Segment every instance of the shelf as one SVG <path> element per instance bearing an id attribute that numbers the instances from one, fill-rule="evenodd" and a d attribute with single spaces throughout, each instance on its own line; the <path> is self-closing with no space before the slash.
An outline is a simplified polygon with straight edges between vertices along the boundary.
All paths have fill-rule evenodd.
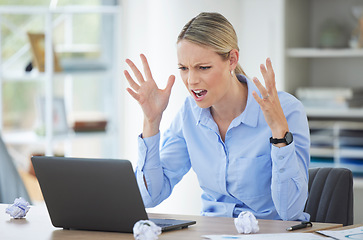
<path id="1" fill-rule="evenodd" d="M 359 18 L 355 19 L 352 15 L 352 8 L 363 5 L 357 1 L 323 0 L 316 1 L 310 0 L 284 1 L 285 15 L 283 30 L 283 56 L 284 60 L 283 77 L 284 90 L 297 96 L 305 106 L 305 110 L 308 117 L 311 143 L 310 151 L 311 159 L 311 167 L 344 167 L 350 169 L 355 176 L 363 174 L 363 109 L 358 103 L 359 95 L 349 97 L 344 91 L 362 87 L 361 81 L 363 57 L 363 48 L 349 48 L 349 40 L 356 35 L 355 29 L 359 23 Z M 338 43 L 339 37 L 329 35 L 329 26 L 337 26 L 342 27 L 340 34 L 343 40 Z M 297 91 L 305 88 L 317 89 L 321 92 L 316 91 L 302 94 Z M 346 46 L 341 48 L 320 48 L 324 46 Z M 355 108 L 350 107 L 356 103 L 359 107 Z M 332 88 L 337 91 L 335 96 Z M 308 15 L 310 21 L 306 21 Z"/>
<path id="2" fill-rule="evenodd" d="M 349 109 L 339 109 L 339 111 L 336 111 L 338 110 L 333 108 L 329 109 L 325 108 L 326 109 L 320 108 L 305 108 L 308 117 L 313 117 L 332 118 L 336 118 L 340 119 L 345 118 L 354 118 L 358 119 L 363 118 L 363 108 Z"/>
<path id="3" fill-rule="evenodd" d="M 37 135 L 34 131 L 26 130 L 22 131 L 14 131 L 4 132 L 2 137 L 3 137 L 4 142 L 7 144 L 15 145 L 32 144 L 44 144 L 46 141 L 45 137 Z M 63 134 L 62 136 L 58 136 L 56 137 L 57 139 L 61 138 L 65 138 Z"/>
<path id="4" fill-rule="evenodd" d="M 340 49 L 329 49 L 309 48 L 289 48 L 291 49 L 287 49 L 287 55 L 288 57 L 301 58 L 333 58 L 352 57 L 363 57 L 363 49 L 352 49 L 348 48 Z"/>
<path id="5" fill-rule="evenodd" d="M 4 6 L 0 8 L 0 14 L 35 14 L 58 13 L 70 13 L 74 14 L 79 13 L 95 13 L 114 14 L 118 14 L 120 10 L 116 7 L 110 6 L 76 6 L 52 7 L 46 7 L 24 6 Z"/>
<path id="6" fill-rule="evenodd" d="M 16 71 L 6 72 L 6 71 L 2 73 L 1 77 L 3 80 L 4 81 L 33 81 L 44 80 L 46 76 L 45 75 L 44 73 L 39 73 L 38 71 L 26 72 L 20 71 Z"/>
<path id="7" fill-rule="evenodd" d="M 15 131 L 15 128 L 4 132 L 3 115 L 0 110 L 0 126 L 5 143 L 15 145 L 42 145 L 46 155 L 54 155 L 54 143 L 58 144 L 65 149 L 72 151 L 72 146 L 78 146 L 81 141 L 87 142 L 90 138 L 94 138 L 91 142 L 96 144 L 94 148 L 90 150 L 108 157 L 118 157 L 120 153 L 118 144 L 120 136 L 117 125 L 113 125 L 106 131 L 80 132 L 74 132 L 70 129 L 61 135 L 53 133 L 55 128 L 54 123 L 55 119 L 53 113 L 58 109 L 58 105 L 52 103 L 53 99 L 62 97 L 66 106 L 67 114 L 96 109 L 109 117 L 110 122 L 118 122 L 119 114 L 118 105 L 121 100 L 117 94 L 119 73 L 118 69 L 120 56 L 119 39 L 121 7 L 117 1 L 112 5 L 105 5 L 101 2 L 90 5 L 80 5 L 56 6 L 56 3 L 49 6 L 30 6 L 24 5 L 0 6 L 0 16 L 7 20 L 5 28 L 11 27 L 11 40 L 21 38 L 24 43 L 22 47 L 17 47 L 18 51 L 10 56 L 6 56 L 5 62 L 0 55 L 0 68 L 4 70 L 0 72 L 0 84 L 7 83 L 6 87 L 14 88 L 32 83 L 41 84 L 36 94 L 44 98 L 43 112 L 35 117 L 41 117 L 44 125 L 44 136 L 37 135 L 32 129 Z M 23 41 L 27 34 L 18 33 L 33 31 L 44 32 L 44 57 L 46 72 L 39 72 L 35 65 L 31 72 L 24 72 L 29 60 L 28 53 L 30 49 L 26 40 Z M 80 36 L 85 33 L 78 31 L 90 21 L 95 24 L 95 31 L 91 31 L 89 37 Z M 52 59 L 53 54 L 57 55 L 59 64 L 62 68 L 61 72 L 48 71 L 54 69 L 55 63 Z M 3 99 L 3 95 L 0 91 L 0 106 L 7 104 Z M 0 37 L 0 48 L 5 46 L 2 37 Z M 32 25 L 29 19 L 33 20 L 33 16 L 36 21 Z M 23 97 L 15 94 L 9 97 Z M 53 38 L 59 38 L 59 44 Z M 82 149 L 88 153 L 88 149 Z M 36 22 L 39 26 L 35 27 Z M 87 89 L 88 85 L 92 88 Z"/>
<path id="8" fill-rule="evenodd" d="M 333 157 L 334 155 L 334 149 L 332 148 L 315 147 L 311 147 L 310 151 L 310 155 L 312 156 L 319 157 Z"/>
<path id="9" fill-rule="evenodd" d="M 339 150 L 339 154 L 341 158 L 345 158 L 362 159 L 363 161 L 363 148 L 342 148 Z"/>
<path id="10" fill-rule="evenodd" d="M 115 134 L 115 133 L 105 130 L 107 131 L 99 131 L 81 132 L 72 132 L 71 139 L 87 139 L 95 137 L 95 138 L 99 138 L 104 137 Z"/>
<path id="11" fill-rule="evenodd" d="M 315 133 L 310 135 L 311 142 L 317 144 L 322 143 L 326 143 L 333 144 L 333 135 L 331 134 Z"/>
<path id="12" fill-rule="evenodd" d="M 331 168 L 335 167 L 335 163 L 329 163 L 315 162 L 311 161 L 313 162 L 310 162 L 309 168 L 319 168 L 324 167 Z"/>
<path id="13" fill-rule="evenodd" d="M 4 82 L 9 81 L 44 81 L 47 77 L 45 73 L 43 72 L 39 72 L 36 70 L 34 70 L 30 72 L 18 71 L 4 72 L 1 76 Z M 97 69 L 94 70 L 90 69 L 91 70 L 77 70 L 71 71 L 57 72 L 53 73 L 53 77 L 56 78 L 63 78 L 69 76 L 85 76 L 90 75 L 94 76 L 103 75 L 108 72 L 110 71 L 106 69 L 105 70 Z"/>
<path id="14" fill-rule="evenodd" d="M 352 174 L 359 173 L 363 173 L 363 165 L 361 166 L 353 164 L 340 164 L 336 163 L 314 162 L 310 162 L 309 168 L 320 168 L 324 167 L 329 168 L 345 168 L 349 169 L 354 173 Z M 363 182 L 360 182 L 360 186 L 362 186 L 363 188 Z M 363 181 L 362 179 L 361 181 Z"/>
<path id="15" fill-rule="evenodd" d="M 354 174 L 362 174 L 363 172 L 363 165 L 359 166 L 360 165 L 350 164 L 337 164 L 335 167 L 345 168 L 350 169 L 353 173 Z"/>
<path id="16" fill-rule="evenodd" d="M 311 120 L 309 121 L 309 125 L 310 129 L 314 131 L 314 135 L 332 135 L 333 133 L 333 129 L 337 127 L 342 131 L 349 130 L 363 130 L 363 122 L 359 121 L 355 122 L 345 120 L 341 120 L 343 121 L 332 119 L 334 120 L 326 120 L 322 121 L 316 120 Z"/>
<path id="17" fill-rule="evenodd" d="M 41 136 L 36 134 L 34 131 L 29 130 L 26 130 L 22 131 L 12 131 L 4 132 L 2 137 L 3 137 L 4 142 L 7 144 L 14 145 L 37 144 L 43 144 L 47 141 L 46 140 L 45 136 Z M 56 142 L 61 141 L 77 139 L 84 139 L 84 138 L 88 139 L 93 137 L 98 138 L 103 137 L 114 134 L 113 132 L 107 131 L 82 132 L 73 132 L 71 129 L 68 133 L 62 134 L 53 135 L 53 140 Z"/>

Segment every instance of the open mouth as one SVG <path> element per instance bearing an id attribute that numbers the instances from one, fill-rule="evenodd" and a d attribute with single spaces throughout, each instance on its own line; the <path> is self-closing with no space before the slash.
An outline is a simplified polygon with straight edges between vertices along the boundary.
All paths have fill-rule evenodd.
<path id="1" fill-rule="evenodd" d="M 199 98 L 205 96 L 207 94 L 207 90 L 191 90 L 197 98 Z"/>

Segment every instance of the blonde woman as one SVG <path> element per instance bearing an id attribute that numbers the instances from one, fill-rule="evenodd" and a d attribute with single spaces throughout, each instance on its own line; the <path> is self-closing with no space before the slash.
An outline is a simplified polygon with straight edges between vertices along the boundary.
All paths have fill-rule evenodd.
<path id="1" fill-rule="evenodd" d="M 166 89 L 159 89 L 154 81 L 146 57 L 141 55 L 144 71 L 144 76 L 130 59 L 125 60 L 134 74 L 134 79 L 127 71 L 123 71 L 131 87 L 126 90 L 140 105 L 144 113 L 144 122 L 143 131 L 139 138 L 139 160 L 135 173 L 146 208 L 156 206 L 170 195 L 173 188 L 191 168 L 196 172 L 202 191 L 202 215 L 237 217 L 241 211 L 250 211 L 259 219 L 309 220 L 309 215 L 303 212 L 308 193 L 309 142 L 309 130 L 306 115 L 300 102 L 288 93 L 276 91 L 275 78 L 270 58 L 260 67 L 265 83 L 265 88 L 256 77 L 249 81 L 239 64 L 239 51 L 236 34 L 230 22 L 218 13 L 201 13 L 186 24 L 177 39 L 177 55 L 181 78 L 190 94 L 168 130 L 164 133 L 161 145 L 159 128 L 163 112 L 167 107 L 175 77 L 170 75 Z"/>

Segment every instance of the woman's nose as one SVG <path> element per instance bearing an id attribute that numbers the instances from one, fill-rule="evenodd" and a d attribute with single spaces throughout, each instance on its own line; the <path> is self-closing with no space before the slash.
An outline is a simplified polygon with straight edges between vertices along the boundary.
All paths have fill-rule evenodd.
<path id="1" fill-rule="evenodd" d="M 196 75 L 198 74 L 196 74 L 191 71 L 189 71 L 188 78 L 188 84 L 192 85 L 195 84 L 199 83 L 200 81 L 198 76 Z"/>

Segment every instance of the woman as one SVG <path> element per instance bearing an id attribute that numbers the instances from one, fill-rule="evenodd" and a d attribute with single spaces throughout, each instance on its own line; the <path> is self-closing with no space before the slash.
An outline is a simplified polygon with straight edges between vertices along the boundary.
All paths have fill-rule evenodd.
<path id="1" fill-rule="evenodd" d="M 201 13 L 186 24 L 178 37 L 177 44 L 178 63 L 182 80 L 191 95 L 185 101 L 183 106 L 164 135 L 161 147 L 159 147 L 160 138 L 159 127 L 163 112 L 166 109 L 175 77 L 170 75 L 166 89 L 158 89 L 154 81 L 145 56 L 141 55 L 145 78 L 131 60 L 126 60 L 137 79 L 137 83 L 126 70 L 124 73 L 131 87 L 127 89 L 131 96 L 138 101 L 144 113 L 143 131 L 139 138 L 139 160 L 135 173 L 146 208 L 156 206 L 170 195 L 173 188 L 192 167 L 196 173 L 203 192 L 202 197 L 203 208 L 201 215 L 237 217 L 241 211 L 251 211 L 258 219 L 309 220 L 309 215 L 303 212 L 308 193 L 309 141 L 309 132 L 306 115 L 300 102 L 286 92 L 277 92 L 275 85 L 275 77 L 270 59 L 266 59 L 266 65 L 259 66 L 265 82 L 265 88 L 257 78 L 253 78 L 253 83 L 248 79 L 239 64 L 239 51 L 236 34 L 231 24 L 219 13 Z"/>

